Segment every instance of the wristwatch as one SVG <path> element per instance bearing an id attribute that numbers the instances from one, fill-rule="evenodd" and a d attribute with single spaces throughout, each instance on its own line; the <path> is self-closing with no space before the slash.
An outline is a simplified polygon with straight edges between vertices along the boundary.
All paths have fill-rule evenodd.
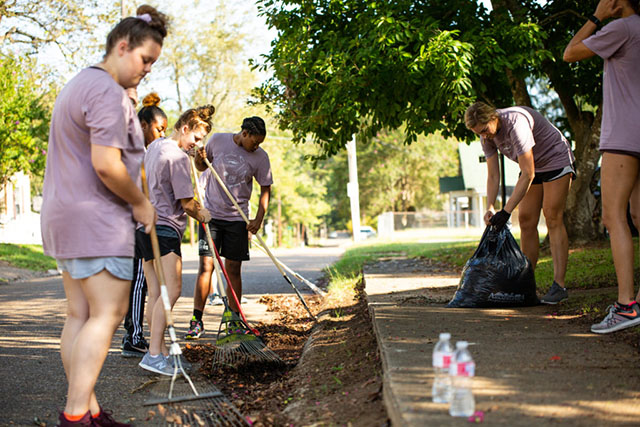
<path id="1" fill-rule="evenodd" d="M 590 15 L 588 19 L 592 22 L 599 28 L 602 26 L 602 22 L 594 15 Z"/>

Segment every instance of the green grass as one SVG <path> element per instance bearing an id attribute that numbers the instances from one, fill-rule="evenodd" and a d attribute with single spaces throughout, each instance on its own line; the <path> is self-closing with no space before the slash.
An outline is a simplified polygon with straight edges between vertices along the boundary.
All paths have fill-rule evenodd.
<path id="1" fill-rule="evenodd" d="M 43 254 L 42 246 L 36 245 L 26 245 L 6 244 L 2 243 L 0 246 L 0 260 L 8 262 L 11 266 L 37 271 L 44 271 L 57 268 L 56 261 L 52 258 Z"/>
<path id="2" fill-rule="evenodd" d="M 340 260 L 329 268 L 330 287 L 339 288 L 349 286 L 360 278 L 363 265 L 382 258 L 396 256 L 405 256 L 409 258 L 422 257 L 429 258 L 448 265 L 454 270 L 461 269 L 476 249 L 478 241 L 474 241 L 456 241 L 441 243 L 400 242 L 388 243 L 377 243 L 360 245 L 349 248 Z M 590 246 L 574 248 L 570 250 L 566 279 L 566 287 L 576 289 L 589 289 L 607 287 L 617 285 L 610 248 L 606 242 L 601 242 Z M 541 251 L 536 270 L 536 280 L 539 292 L 545 293 L 553 282 L 553 265 L 550 251 Z"/>

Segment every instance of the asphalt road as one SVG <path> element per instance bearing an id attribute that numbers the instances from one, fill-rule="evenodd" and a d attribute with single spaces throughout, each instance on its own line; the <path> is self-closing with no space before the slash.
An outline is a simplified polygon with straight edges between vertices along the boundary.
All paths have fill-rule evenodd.
<path id="1" fill-rule="evenodd" d="M 243 283 L 243 293 L 248 297 L 269 294 L 283 294 L 294 293 L 293 289 L 286 281 L 269 257 L 260 250 L 252 249 L 250 254 L 251 260 L 243 263 L 242 269 Z M 300 248 L 271 250 L 275 256 L 292 270 L 313 283 L 323 275 L 323 269 L 336 261 L 345 249 L 339 246 L 326 247 Z M 183 285 L 182 296 L 192 297 L 198 268 L 197 249 L 183 248 Z M 309 288 L 295 279 L 291 274 L 287 273 L 291 280 L 301 293 L 307 293 L 312 292 Z"/>
<path id="2" fill-rule="evenodd" d="M 59 410 L 64 408 L 67 385 L 59 354 L 59 339 L 65 317 L 65 301 L 61 276 L 0 285 L 0 425 L 34 425 L 34 419 L 49 425 L 55 425 Z M 137 425 L 148 425 L 144 420 L 147 409 L 143 408 L 145 394 L 136 390 L 150 379 L 148 373 L 137 366 L 138 359 L 121 358 L 120 347 L 123 331 L 121 326 L 116 333 L 95 390 L 102 405 L 113 410 L 118 417 L 135 417 Z M 257 302 L 261 294 L 285 294 L 294 292 L 266 255 L 252 250 L 252 260 L 243 264 L 243 280 L 249 302 L 243 306 L 247 317 L 254 322 L 264 320 L 273 314 L 266 313 L 266 306 Z M 322 269 L 336 261 L 345 249 L 337 247 L 302 248 L 273 251 L 279 259 L 308 280 L 313 281 L 322 275 Z M 182 343 L 192 309 L 192 298 L 198 263 L 197 251 L 186 244 L 183 248 L 183 293 L 173 310 L 177 333 Z M 208 306 L 204 317 L 207 330 L 203 342 L 215 342 L 215 332 L 220 321 L 221 308 Z M 311 292 L 308 288 L 292 278 L 303 294 Z"/>

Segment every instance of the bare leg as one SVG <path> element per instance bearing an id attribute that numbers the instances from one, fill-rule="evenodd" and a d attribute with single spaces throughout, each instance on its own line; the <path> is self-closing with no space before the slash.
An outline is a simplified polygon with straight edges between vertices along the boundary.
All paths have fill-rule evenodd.
<path id="1" fill-rule="evenodd" d="M 241 271 L 242 261 L 237 261 L 225 259 L 225 267 L 230 280 L 237 297 L 238 301 L 240 301 L 242 296 L 242 284 Z M 234 298 L 232 297 L 230 289 L 227 286 L 227 294 L 229 302 L 229 306 L 233 311 L 238 312 L 239 310 Z"/>
<path id="2" fill-rule="evenodd" d="M 182 281 L 181 283 L 182 262 L 181 257 L 172 252 L 161 257 L 161 263 L 166 284 L 169 302 L 172 309 L 181 293 Z M 151 336 L 149 350 L 150 355 L 153 356 L 163 353 L 165 356 L 169 354 L 168 348 L 166 346 L 164 333 L 166 326 L 165 309 L 162 300 L 158 299 L 154 305 L 153 310 L 151 328 Z"/>
<path id="3" fill-rule="evenodd" d="M 74 298 L 73 302 L 69 299 L 69 305 L 73 305 L 74 318 L 63 332 L 62 356 L 69 381 L 68 393 L 65 413 L 73 415 L 85 414 L 89 409 L 95 414 L 99 409 L 95 397 L 94 388 L 112 340 L 114 332 L 126 314 L 130 284 L 130 280 L 120 280 L 105 270 L 86 279 L 74 280 L 66 273 L 63 277 L 68 298 Z M 89 315 L 83 325 L 77 330 L 78 320 L 82 318 L 87 307 Z M 79 287 L 84 295 L 84 302 L 79 297 Z M 77 331 L 74 338 L 70 337 L 74 327 Z"/>
<path id="4" fill-rule="evenodd" d="M 521 247 L 523 252 L 529 259 L 534 270 L 537 264 L 539 249 L 539 234 L 537 228 L 540 216 L 540 211 L 542 206 L 543 192 L 543 186 L 539 184 L 531 185 L 527 193 L 518 206 L 519 212 L 518 216 L 521 233 Z"/>
<path id="5" fill-rule="evenodd" d="M 152 331 L 152 323 L 155 304 L 159 301 L 160 295 L 160 291 L 159 282 L 154 267 L 154 260 L 144 261 L 143 266 L 145 277 L 147 281 L 147 290 L 148 294 L 147 299 L 147 304 L 145 312 L 145 315 L 147 319 L 148 326 L 148 330 Z"/>
<path id="6" fill-rule="evenodd" d="M 631 194 L 630 201 L 630 211 L 633 223 L 637 230 L 640 230 L 640 178 L 634 186 Z M 640 301 L 640 289 L 636 297 L 636 301 Z"/>
<path id="7" fill-rule="evenodd" d="M 551 250 L 554 270 L 554 281 L 565 288 L 565 278 L 568 259 L 568 238 L 563 219 L 563 213 L 565 206 L 567 197 L 571 183 L 571 174 L 550 182 L 543 183 L 543 210 L 549 233 Z"/>
<path id="8" fill-rule="evenodd" d="M 630 230 L 628 226 L 626 212 L 632 191 L 638 182 L 639 160 L 631 156 L 609 153 L 604 152 L 602 158 L 602 164 L 601 175 L 603 222 L 609 232 L 612 253 L 618 284 L 618 303 L 629 304 L 634 298 L 633 266 L 634 260 L 634 250 Z"/>
<path id="9" fill-rule="evenodd" d="M 194 310 L 204 311 L 205 303 L 208 296 L 211 292 L 211 285 L 213 269 L 213 258 L 206 256 L 200 256 L 198 274 L 196 281 L 194 293 Z"/>

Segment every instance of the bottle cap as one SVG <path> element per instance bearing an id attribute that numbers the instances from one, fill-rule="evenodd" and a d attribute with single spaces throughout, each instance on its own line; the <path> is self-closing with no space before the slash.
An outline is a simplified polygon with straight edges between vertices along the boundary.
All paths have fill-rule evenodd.
<path id="1" fill-rule="evenodd" d="M 456 349 L 466 349 L 468 346 L 468 342 L 466 341 L 459 341 L 457 342 L 456 343 Z"/>
<path id="2" fill-rule="evenodd" d="M 449 340 L 451 338 L 451 334 L 447 332 L 444 332 L 439 334 L 439 339 L 442 340 Z"/>

